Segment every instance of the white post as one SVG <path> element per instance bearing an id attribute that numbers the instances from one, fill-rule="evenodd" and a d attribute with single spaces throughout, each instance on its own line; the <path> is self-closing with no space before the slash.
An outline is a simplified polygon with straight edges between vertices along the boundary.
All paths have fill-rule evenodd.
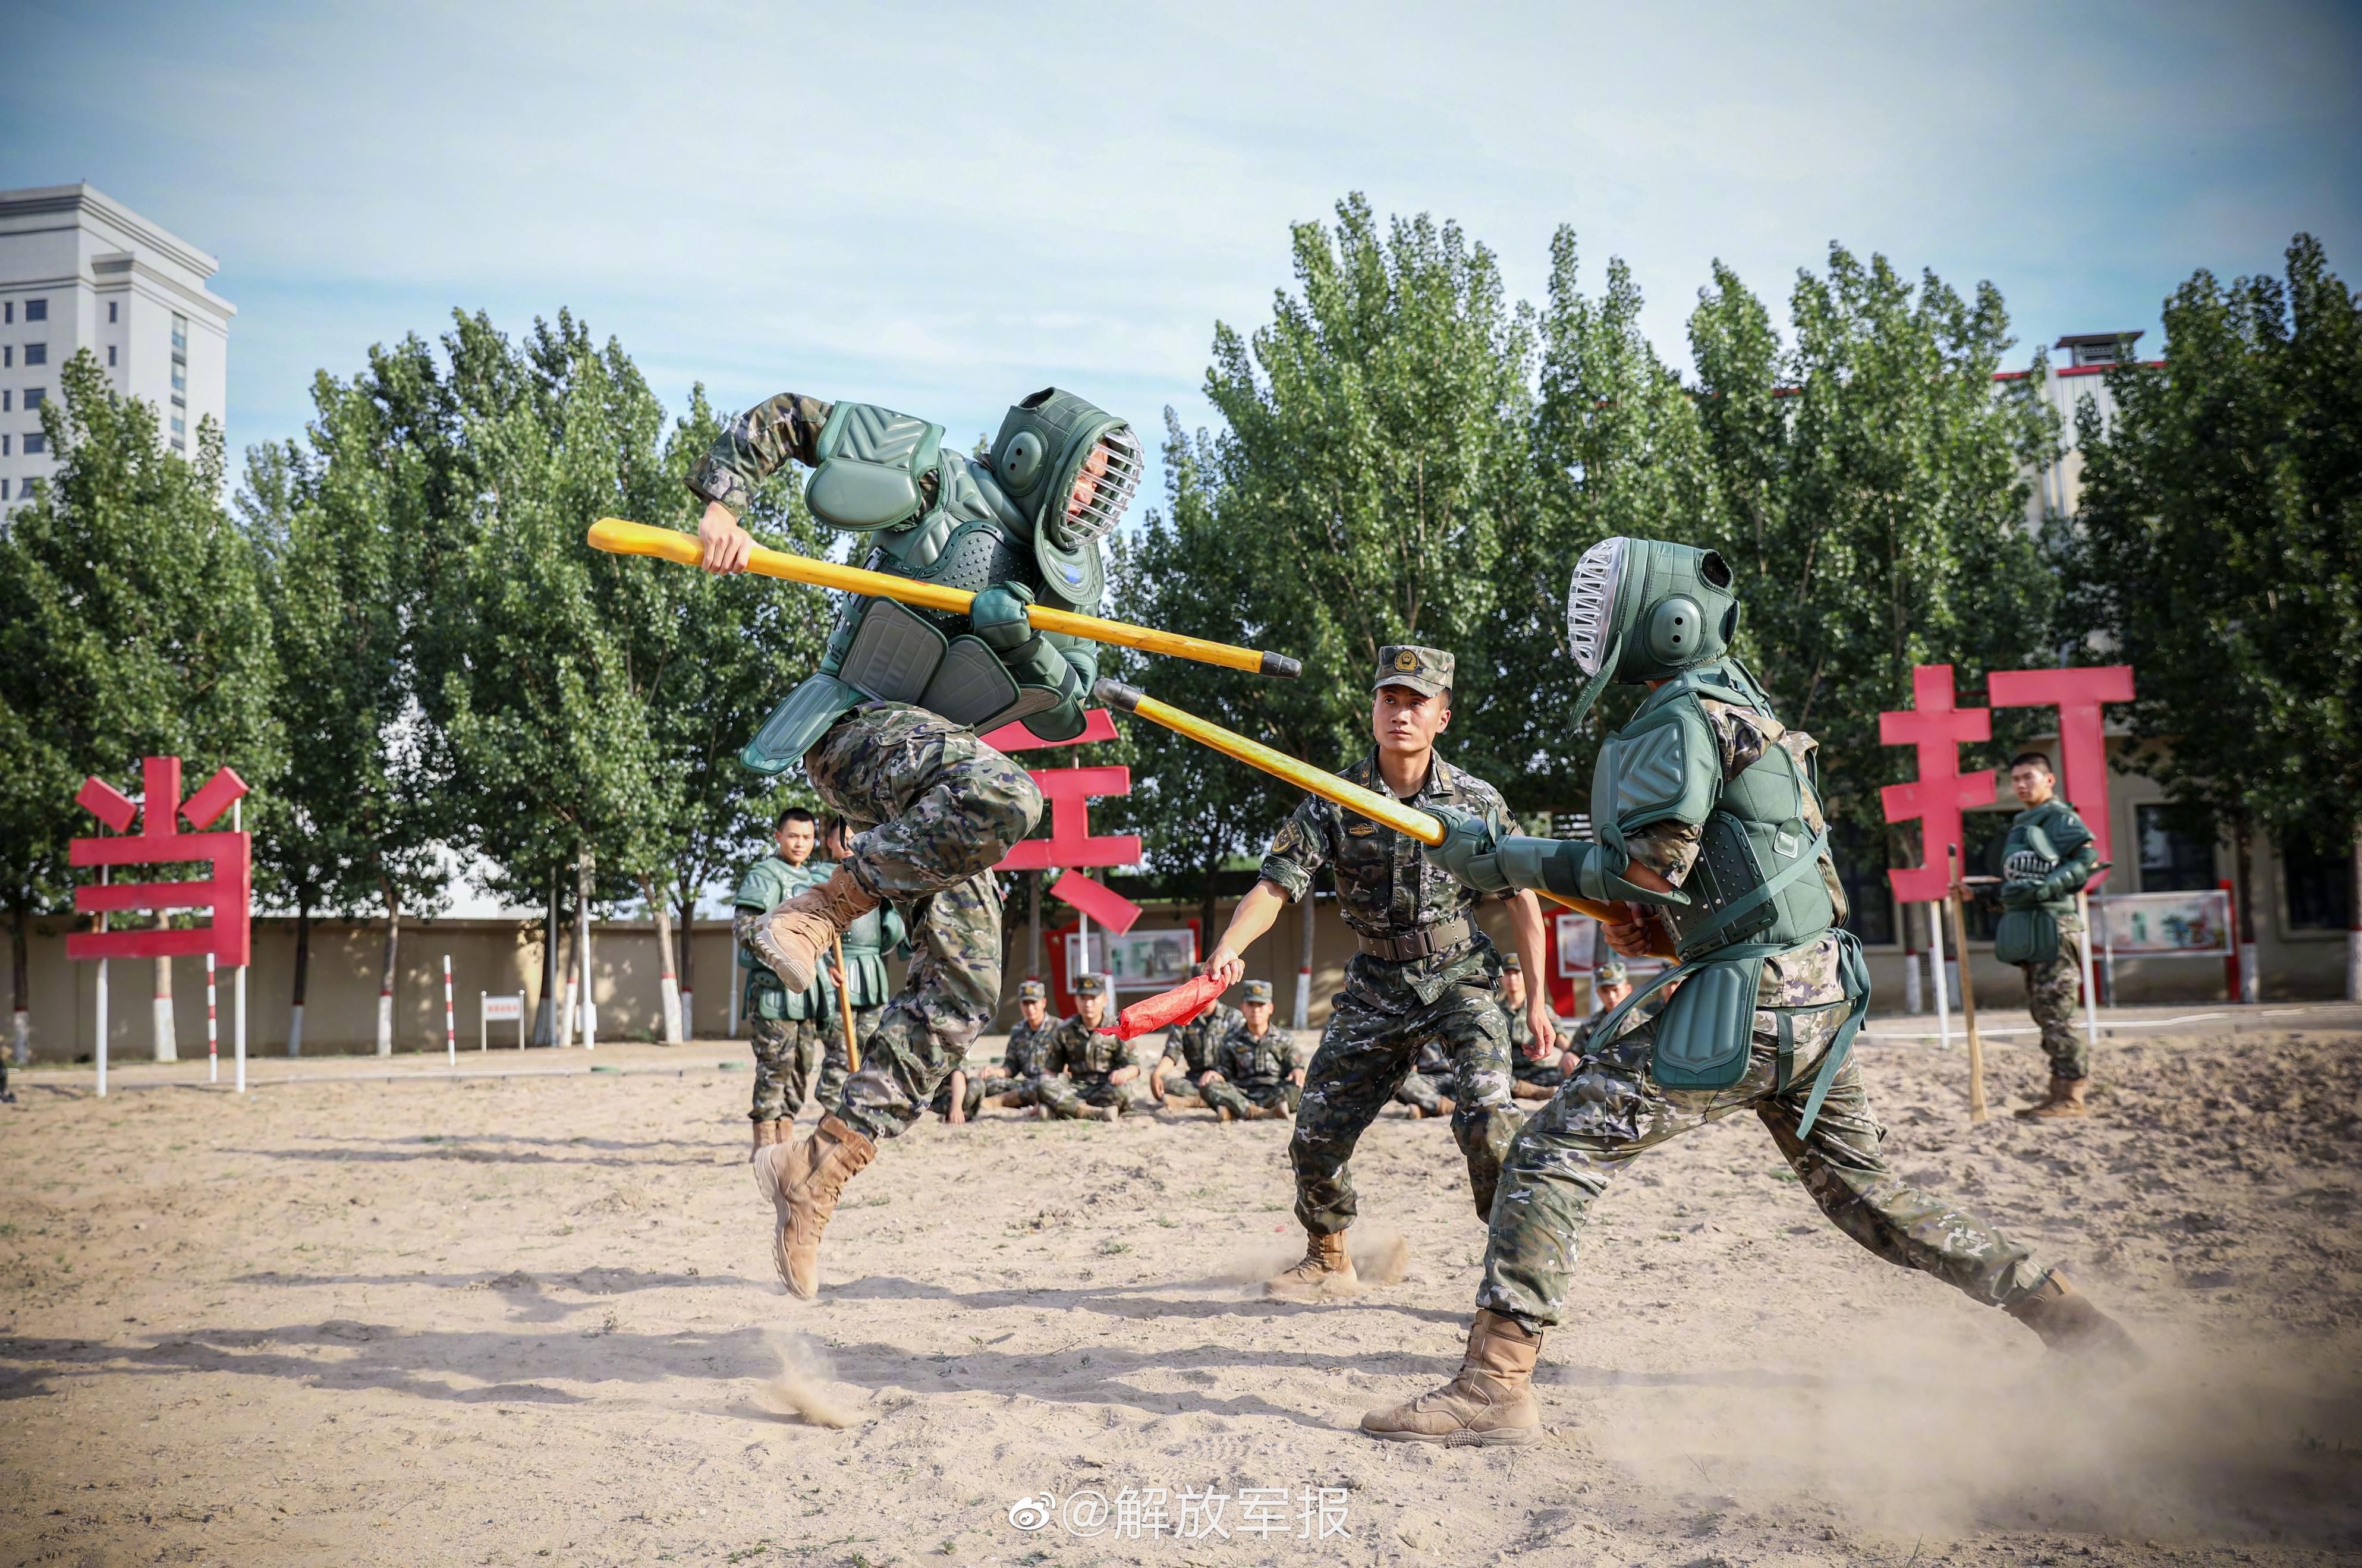
<path id="1" fill-rule="evenodd" d="M 2099 915 L 2103 926 L 2102 934 L 2107 999 L 2112 1008 L 2119 1005 L 2112 932 L 2109 928 L 2103 909 Z M 2103 903 L 2106 900 L 2104 894 L 2100 901 Z"/>
<path id="2" fill-rule="evenodd" d="M 1300 904 L 1300 956 L 1294 999 L 1293 1028 L 1299 1032 L 1308 1031 L 1312 971 L 1315 951 L 1315 919 L 1316 899 L 1311 889 L 1308 889 Z"/>
<path id="3" fill-rule="evenodd" d="M 291 1006 L 290 1028 L 286 1054 L 291 1058 L 301 1057 L 304 1023 L 304 1003 L 295 1003 Z"/>
<path id="4" fill-rule="evenodd" d="M 727 1038 L 736 1039 L 739 1026 L 739 1002 L 744 982 L 743 977 L 736 973 L 735 955 L 734 949 L 732 955 L 732 979 L 727 991 Z"/>
<path id="5" fill-rule="evenodd" d="M 486 1003 L 490 993 L 480 990 L 480 1053 L 488 1052 L 488 1020 L 486 1014 Z"/>
<path id="6" fill-rule="evenodd" d="M 1915 933 L 1912 927 L 1908 905 L 1897 902 L 1898 917 L 1902 923 L 1905 960 L 1904 990 L 1906 1013 L 1915 1016 L 1926 1011 L 1920 966 L 1921 958 L 1915 944 Z"/>
<path id="7" fill-rule="evenodd" d="M 1092 929 L 1087 915 L 1077 910 L 1077 936 L 1078 958 L 1076 966 L 1071 968 L 1067 977 L 1069 993 L 1073 993 L 1080 974 L 1092 972 L 1087 943 Z"/>
<path id="8" fill-rule="evenodd" d="M 206 992 L 206 1029 L 209 1082 L 218 1083 L 216 955 L 209 951 L 205 955 Z"/>
<path id="9" fill-rule="evenodd" d="M 456 1043 L 450 955 L 445 954 L 443 957 L 443 988 L 446 1020 L 447 1064 L 456 1068 Z"/>
<path id="10" fill-rule="evenodd" d="M 172 989 L 171 961 L 168 956 L 152 959 L 155 977 L 151 1017 L 153 1060 L 162 1063 L 177 1062 L 177 1034 Z M 169 929 L 169 915 L 165 911 L 154 911 L 156 927 L 159 931 Z"/>
<path id="11" fill-rule="evenodd" d="M 595 1050 L 597 1021 L 592 985 L 592 961 L 587 877 L 583 885 L 583 895 L 578 917 L 579 985 L 583 1044 L 586 1050 Z"/>
<path id="12" fill-rule="evenodd" d="M 1949 1024 L 1948 990 L 1946 975 L 1943 928 L 1944 907 L 1940 904 L 1931 904 L 1931 937 L 1930 958 L 1941 1047 L 1948 1051 L 1950 1042 Z"/>
<path id="13" fill-rule="evenodd" d="M 236 1091 L 241 1095 L 247 1092 L 247 1014 L 246 999 L 248 970 L 250 966 L 250 914 L 249 911 L 248 950 L 249 963 L 237 966 L 234 989 L 235 1021 L 233 1029 L 236 1080 Z M 242 801 L 235 801 L 232 807 L 234 833 L 242 831 Z"/>
<path id="14" fill-rule="evenodd" d="M 528 1027 L 524 1011 L 525 993 L 522 992 L 516 993 L 519 1009 L 518 1019 L 519 1036 L 518 1048 L 522 1054 L 527 1049 L 527 1040 Z"/>
<path id="15" fill-rule="evenodd" d="M 108 1054 L 108 960 L 103 958 L 98 961 L 95 1003 L 96 1040 L 94 1053 L 97 1097 L 105 1098 L 107 1092 Z M 107 929 L 107 915 L 103 911 L 97 916 L 97 930 L 103 934 Z M 110 880 L 109 868 L 102 866 L 100 882 L 103 887 Z"/>
<path id="16" fill-rule="evenodd" d="M 2081 976 L 2088 1050 L 2095 1057 L 2098 1050 L 2097 1002 L 2092 947 L 2090 901 L 2087 890 L 2079 889 L 2077 896 L 2078 911 L 2083 925 L 2083 934 L 2081 945 Z"/>

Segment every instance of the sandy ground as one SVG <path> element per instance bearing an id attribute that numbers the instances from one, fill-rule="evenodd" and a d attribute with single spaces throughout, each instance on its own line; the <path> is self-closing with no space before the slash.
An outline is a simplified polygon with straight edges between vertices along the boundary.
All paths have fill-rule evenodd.
<path id="1" fill-rule="evenodd" d="M 1430 1387 L 1455 1365 L 1482 1242 L 1446 1126 L 1387 1117 L 1362 1144 L 1363 1239 L 1408 1242 L 1407 1275 L 1331 1307 L 1266 1304 L 1245 1281 L 1296 1253 L 1282 1124 L 1146 1117 L 1120 1126 L 1035 1123 L 999 1110 L 966 1130 L 925 1121 L 850 1187 L 823 1253 L 823 1298 L 793 1303 L 771 1278 L 767 1223 L 743 1163 L 746 1072 L 717 1069 L 727 1045 L 600 1053 L 627 1072 L 480 1080 L 313 1081 L 238 1098 L 187 1088 L 90 1098 L 87 1074 L 28 1074 L 0 1119 L 0 1559 L 10 1562 L 1020 1564 L 1298 1562 L 1670 1564 L 2325 1562 L 2362 1559 L 2362 1242 L 2356 1234 L 2362 1032 L 2257 1031 L 2118 1039 L 2088 1125 L 1966 1124 L 1963 1056 L 1888 1038 L 1863 1052 L 1898 1166 L 2029 1240 L 2136 1326 L 2156 1364 L 2129 1386 L 2080 1386 L 2008 1320 L 1863 1253 L 1819 1219 L 1749 1116 L 1732 1119 L 1648 1158 L 1601 1203 L 1578 1296 L 1587 1324 L 1551 1336 L 1539 1386 L 1549 1438 L 1523 1452 L 1374 1444 L 1352 1430 L 1362 1409 Z M 1013 1502 L 1126 1489 L 1228 1493 L 1221 1535 L 1082 1535 L 1090 1504 L 1030 1534 L 1010 1521 Z M 1999 1105 L 2022 1101 L 2038 1061 L 2022 1038 L 1995 1044 L 1988 1074 Z M 1303 1497 L 1326 1488 L 1334 1534 L 1304 1540 Z"/>

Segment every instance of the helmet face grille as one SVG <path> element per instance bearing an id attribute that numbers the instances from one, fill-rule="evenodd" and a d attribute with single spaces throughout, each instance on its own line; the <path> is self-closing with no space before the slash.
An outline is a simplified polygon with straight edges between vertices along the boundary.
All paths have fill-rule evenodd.
<path id="1" fill-rule="evenodd" d="M 1599 674 L 1620 584 L 1628 540 L 1614 536 L 1592 547 L 1577 562 L 1570 586 L 1567 609 L 1568 635 L 1573 657 L 1586 677 Z"/>
<path id="2" fill-rule="evenodd" d="M 1097 476 L 1090 497 L 1078 508 L 1072 503 L 1073 480 L 1065 497 L 1051 499 L 1053 529 L 1070 550 L 1107 538 L 1120 523 L 1143 477 L 1145 466 L 1139 442 L 1128 426 L 1117 426 L 1100 437 L 1094 451 L 1106 454 L 1105 473 Z"/>

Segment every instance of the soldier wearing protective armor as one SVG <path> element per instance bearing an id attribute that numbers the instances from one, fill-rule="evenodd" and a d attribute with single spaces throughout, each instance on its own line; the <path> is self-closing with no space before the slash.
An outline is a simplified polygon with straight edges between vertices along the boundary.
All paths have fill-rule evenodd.
<path id="1" fill-rule="evenodd" d="M 2018 966 L 2025 977 L 2029 1009 L 2050 1064 L 2048 1088 L 2043 1100 L 2016 1113 L 2026 1119 L 2085 1118 L 2090 1065 L 2085 1036 L 2076 1026 L 2084 928 L 2075 898 L 2098 870 L 2096 840 L 2070 805 L 2055 794 L 2055 779 L 2047 755 L 2031 750 L 2012 758 L 2010 782 L 2025 808 L 2013 821 L 2003 845 L 2003 880 L 1999 894 L 2003 911 L 1995 934 L 1995 957 Z"/>
<path id="2" fill-rule="evenodd" d="M 1024 770 L 977 739 L 979 732 L 1016 721 L 1044 740 L 1078 736 L 1098 655 L 1093 645 L 1031 628 L 1026 613 L 1032 601 L 1083 613 L 1097 609 L 1105 583 L 1101 543 L 1118 524 L 1143 471 L 1139 443 L 1126 423 L 1054 387 L 1031 395 L 1010 409 L 988 456 L 969 458 L 944 443 L 944 427 L 876 406 L 783 393 L 733 421 L 692 470 L 688 484 L 708 502 L 699 531 L 708 570 L 744 570 L 753 541 L 735 521 L 757 482 L 791 459 L 811 467 L 804 500 L 822 524 L 868 537 L 867 569 L 976 592 L 966 616 L 860 595 L 844 598 L 819 669 L 781 702 L 741 753 L 744 766 L 771 775 L 800 763 L 816 794 L 856 830 L 847 856 L 825 881 L 782 904 L 754 933 L 754 945 L 791 992 L 809 988 L 830 943 L 863 914 L 889 900 L 907 911 L 915 953 L 903 988 L 887 1005 L 861 1064 L 811 1135 L 758 1155 L 757 1178 L 775 1207 L 774 1256 L 791 1293 L 809 1298 L 817 1289 L 817 1246 L 844 1184 L 919 1114 L 998 1009 L 1000 895 L 990 868 L 1038 822 L 1042 798 Z"/>
<path id="3" fill-rule="evenodd" d="M 846 926 L 841 944 L 849 977 L 855 1043 L 865 1055 L 889 995 L 887 957 L 908 955 L 908 935 L 900 913 L 889 903 L 882 903 Z M 816 1097 L 824 1107 L 835 1104 L 849 1076 L 849 1056 L 844 1037 L 844 1010 L 837 995 L 840 977 L 833 953 L 822 959 L 818 979 L 823 997 L 823 1048 Z M 842 860 L 851 852 L 844 820 L 832 816 L 822 823 L 821 853 L 829 860 Z M 945 1115 L 949 1081 L 932 1108 Z"/>
<path id="4" fill-rule="evenodd" d="M 739 966 L 745 971 L 741 1007 L 749 1022 L 755 1069 L 750 1115 L 753 1154 L 778 1142 L 804 1103 L 821 1065 L 824 1022 L 833 1004 L 818 983 L 791 995 L 747 942 L 748 933 L 780 904 L 822 880 L 828 868 L 813 861 L 815 825 L 811 812 L 791 806 L 775 820 L 776 852 L 747 868 L 734 897 Z"/>
<path id="5" fill-rule="evenodd" d="M 1151 1075 L 1159 1081 L 1160 1097 L 1168 1100 L 1175 1096 L 1203 1100 L 1199 1087 L 1206 1073 L 1214 1068 L 1216 1053 L 1222 1040 L 1243 1020 L 1240 1010 L 1218 1000 L 1196 1018 L 1169 1031 L 1163 1057 Z"/>
<path id="6" fill-rule="evenodd" d="M 1272 988 L 1268 980 L 1245 981 L 1240 1021 L 1224 1034 L 1199 1089 L 1200 1097 L 1222 1122 L 1259 1119 L 1284 1119 L 1293 1114 L 1300 1100 L 1304 1070 L 1290 1032 L 1273 1024 Z"/>
<path id="7" fill-rule="evenodd" d="M 1114 1034 L 1099 1032 L 1107 1000 L 1107 983 L 1103 975 L 1083 974 L 1074 982 L 1077 1013 L 1061 1021 L 1049 1034 L 1047 1047 L 1048 1072 L 1036 1080 L 1036 1099 L 1052 1118 L 1116 1121 L 1136 1105 L 1130 1085 L 1142 1070 L 1131 1061 L 1130 1045 Z"/>
<path id="8" fill-rule="evenodd" d="M 2053 1347 L 2138 1359 L 2127 1335 L 2055 1271 L 1976 1218 L 1906 1185 L 1890 1168 L 1849 1046 L 1869 1001 L 1868 980 L 1828 852 L 1808 736 L 1786 728 L 1746 668 L 1727 652 L 1738 615 L 1728 568 L 1716 553 L 1662 542 L 1616 537 L 1589 550 L 1575 569 L 1568 609 L 1571 647 L 1588 681 L 1567 723 L 1575 725 L 1607 681 L 1647 682 L 1651 695 L 1602 745 L 1593 787 L 1594 843 L 1514 837 L 1479 816 L 1453 811 L 1434 861 L 1473 889 L 1537 889 L 1625 904 L 1632 918 L 1606 927 L 1611 945 L 1633 955 L 1669 944 L 1680 961 L 1606 1015 L 1578 1071 L 1522 1127 L 1506 1161 L 1489 1229 L 1485 1275 L 1461 1372 L 1440 1390 L 1363 1418 L 1363 1431 L 1381 1438 L 1454 1444 L 1529 1442 L 1540 1429 L 1529 1383 L 1544 1331 L 1562 1320 L 1587 1209 L 1619 1169 L 1649 1147 L 1742 1108 L 1754 1110 L 1816 1202 L 1838 1226 L 1883 1260 L 1923 1270 L 2026 1324 Z"/>
<path id="9" fill-rule="evenodd" d="M 1416 840 L 1317 797 L 1303 803 L 1274 834 L 1256 885 L 1240 902 L 1207 967 L 1231 984 L 1243 977 L 1242 951 L 1271 926 L 1282 906 L 1307 895 L 1320 867 L 1333 869 L 1342 914 L 1359 944 L 1305 1077 L 1290 1152 L 1297 1187 L 1296 1212 L 1308 1238 L 1304 1260 L 1264 1285 L 1271 1296 L 1307 1300 L 1335 1296 L 1356 1283 L 1344 1235 L 1358 1209 L 1347 1165 L 1359 1137 L 1404 1083 L 1423 1046 L 1434 1042 L 1449 1054 L 1452 1132 L 1465 1160 L 1478 1216 L 1489 1213 L 1502 1158 L 1518 1120 L 1511 1103 L 1507 1024 L 1496 998 L 1498 955 L 1472 917 L 1479 897 L 1426 863 Z M 1340 775 L 1425 812 L 1456 807 L 1506 830 L 1510 819 L 1499 791 L 1436 755 L 1436 741 L 1450 722 L 1453 657 L 1433 648 L 1401 646 L 1381 648 L 1371 693 L 1374 752 Z M 1531 958 L 1542 952 L 1542 922 L 1530 893 L 1510 894 L 1518 944 Z M 1529 1010 L 1538 1033 L 1551 1029 L 1546 1008 Z"/>

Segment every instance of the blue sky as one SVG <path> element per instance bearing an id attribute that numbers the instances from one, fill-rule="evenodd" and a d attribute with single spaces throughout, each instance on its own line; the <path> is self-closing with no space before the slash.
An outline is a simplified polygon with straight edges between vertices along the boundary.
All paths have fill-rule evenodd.
<path id="1" fill-rule="evenodd" d="M 86 180 L 222 258 L 215 288 L 232 302 L 231 447 L 298 433 L 315 369 L 349 372 L 373 340 L 440 329 L 452 305 L 486 308 L 509 330 L 565 304 L 624 342 L 675 407 L 700 379 L 725 408 L 787 389 L 880 401 L 944 421 L 959 437 L 991 428 L 1011 397 L 1054 380 L 1153 427 L 1168 403 L 1195 425 L 1214 321 L 1259 325 L 1288 275 L 1286 226 L 1361 189 L 1381 212 L 1434 211 L 1496 248 L 1514 293 L 1539 296 L 1552 227 L 1576 226 L 1591 287 L 1621 254 L 1647 293 L 1659 351 L 1683 363 L 1682 323 L 1716 256 L 1775 301 L 1832 240 L 2005 292 L 2025 353 L 2066 331 L 2156 328 L 2158 299 L 2191 270 L 2269 271 L 2293 231 L 2313 230 L 2348 277 L 2362 274 L 2362 10 L 2317 5 L 1318 6 L 123 6 L 16 1 L 0 110 L 0 186 Z"/>

